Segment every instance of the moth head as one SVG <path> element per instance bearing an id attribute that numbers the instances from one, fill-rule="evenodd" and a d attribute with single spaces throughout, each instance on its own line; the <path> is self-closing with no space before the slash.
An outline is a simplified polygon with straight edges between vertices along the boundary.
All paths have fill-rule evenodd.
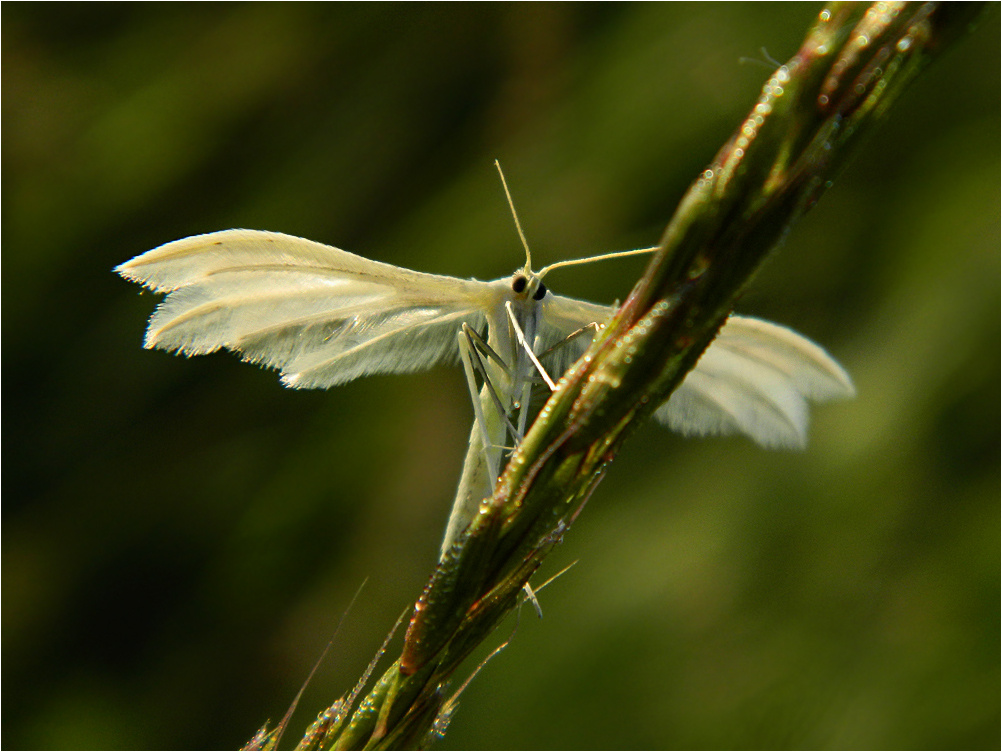
<path id="1" fill-rule="evenodd" d="M 526 269 L 516 271 L 511 280 L 511 288 L 513 292 L 523 300 L 527 300 L 542 301 L 547 292 L 547 288 L 542 281 L 540 276 L 530 270 L 527 263 Z"/>

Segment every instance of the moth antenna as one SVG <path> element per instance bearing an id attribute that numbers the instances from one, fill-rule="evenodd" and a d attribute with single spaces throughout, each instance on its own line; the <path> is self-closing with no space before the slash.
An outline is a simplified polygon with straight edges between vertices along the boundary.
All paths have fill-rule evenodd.
<path id="1" fill-rule="evenodd" d="M 660 246 L 610 253 L 582 259 L 568 260 L 554 263 L 544 268 L 534 276 L 540 279 L 547 273 L 556 268 L 587 263 L 595 261 L 617 258 L 655 252 Z M 526 254 L 526 263 L 524 271 L 527 275 L 532 274 L 531 265 L 531 252 L 526 238 L 520 223 L 507 183 L 498 159 L 495 159 L 495 165 L 498 171 L 512 215 L 515 225 Z"/>
<path id="2" fill-rule="evenodd" d="M 526 254 L 526 265 L 524 270 L 527 275 L 531 273 L 531 252 L 524 234 L 507 185 L 499 160 L 495 159 L 495 165 L 498 171 L 515 224 Z"/>
<path id="3" fill-rule="evenodd" d="M 545 267 L 537 273 L 537 277 L 541 279 L 545 274 L 554 269 L 568 266 L 577 265 L 598 261 L 651 253 L 660 249 L 660 246 L 646 248 L 615 252 L 603 254 L 586 258 L 567 260 L 554 263 Z"/>

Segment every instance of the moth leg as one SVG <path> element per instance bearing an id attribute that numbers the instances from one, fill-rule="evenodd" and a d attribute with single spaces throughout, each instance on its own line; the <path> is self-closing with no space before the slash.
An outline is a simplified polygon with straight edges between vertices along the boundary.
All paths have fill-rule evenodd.
<path id="1" fill-rule="evenodd" d="M 497 364 L 510 376 L 510 371 L 494 350 L 483 340 L 477 332 L 464 323 L 460 336 L 460 346 L 464 354 L 463 362 L 467 372 L 467 378 L 472 398 L 475 404 L 475 412 L 478 407 L 477 420 L 481 423 L 486 439 L 486 430 L 483 420 L 483 407 L 480 401 L 479 394 L 475 386 L 475 380 L 471 382 L 472 370 L 479 374 L 499 416 L 513 436 L 520 439 L 520 435 L 510 421 L 507 411 L 490 378 L 483 361 L 477 351 L 483 352 L 489 359 L 496 359 Z M 492 447 L 502 449 L 507 449 L 502 446 L 496 446 L 492 441 L 489 445 L 485 440 L 485 447 Z"/>
<path id="2" fill-rule="evenodd" d="M 467 333 L 468 327 L 464 324 L 458 335 L 461 358 L 475 413 L 475 421 L 480 430 L 482 444 L 492 484 L 499 474 L 498 464 L 493 452 L 490 449 L 492 443 L 488 434 L 487 425 L 476 382 L 474 371 L 476 362 L 482 368 L 479 358 L 474 359 L 474 352 Z"/>
<path id="3" fill-rule="evenodd" d="M 492 441 L 487 426 L 487 417 L 484 413 L 484 407 L 474 374 L 478 372 L 484 383 L 483 390 L 490 396 L 499 417 L 514 437 L 518 435 L 508 416 L 508 412 L 501 401 L 479 354 L 478 341 L 487 350 L 482 350 L 485 354 L 494 353 L 493 357 L 499 357 L 473 329 L 464 323 L 459 333 L 459 347 L 463 368 L 466 373 L 466 383 L 470 390 L 470 398 L 473 402 L 473 411 L 480 429 L 481 439 L 492 478 L 497 478 L 500 469 L 495 453 L 491 450 L 507 448 Z M 504 366 L 504 362 L 499 360 L 500 365 Z"/>
<path id="4" fill-rule="evenodd" d="M 502 407 L 499 396 L 489 376 L 484 370 L 479 370 L 484 382 L 490 386 L 495 405 L 499 413 L 503 415 L 508 429 L 516 446 L 522 439 L 525 432 L 526 417 L 528 401 L 528 392 L 524 389 L 519 402 L 512 404 L 520 407 L 518 429 L 513 427 L 509 419 L 510 412 Z M 476 331 L 464 324 L 471 339 L 471 344 L 487 358 L 501 369 L 512 385 L 512 392 L 516 389 L 520 380 L 516 378 L 516 373 L 505 361 Z M 499 448 L 511 451 L 515 447 L 499 446 Z M 509 325 L 509 331 L 510 337 L 514 335 Z"/>
<path id="5" fill-rule="evenodd" d="M 496 363 L 495 379 L 501 374 L 508 379 L 511 370 L 477 332 L 464 323 L 457 333 L 459 352 L 475 413 L 475 420 L 470 432 L 469 443 L 461 477 L 440 550 L 440 556 L 445 556 L 463 531 L 472 521 L 484 497 L 490 495 L 500 473 L 500 466 L 508 449 L 498 444 L 505 443 L 501 430 L 514 431 L 505 408 L 487 370 L 487 362 Z M 476 381 L 478 372 L 483 383 L 482 388 Z"/>
<path id="6" fill-rule="evenodd" d="M 541 364 L 542 360 L 570 344 L 582 336 L 588 335 L 593 338 L 604 326 L 596 322 L 592 322 L 569 334 L 552 346 L 538 355 L 535 355 L 537 349 L 538 337 L 532 348 L 525 347 L 526 352 L 534 363 L 549 391 L 553 391 L 555 387 L 553 382 Z M 508 328 L 520 343 L 525 344 L 525 336 L 519 337 L 517 330 L 517 325 L 511 312 L 509 312 L 510 323 Z M 525 412 L 520 414 L 520 427 L 524 434 L 524 424 Z M 527 402 L 529 398 L 527 394 L 523 398 L 523 402 Z M 535 384 L 540 384 L 540 379 L 534 379 Z"/>
<path id="7" fill-rule="evenodd" d="M 508 365 L 504 360 L 482 337 L 478 332 L 467 324 L 463 323 L 462 328 L 468 339 L 471 346 L 478 350 L 489 360 L 493 362 L 510 378 L 512 378 L 511 370 Z"/>
<path id="8" fill-rule="evenodd" d="M 507 301 L 505 305 L 511 326 L 519 344 L 523 347 L 529 358 L 551 391 L 556 391 L 556 385 L 547 373 L 537 358 L 531 347 L 529 346 L 513 312 L 510 301 Z"/>
<path id="9" fill-rule="evenodd" d="M 566 347 L 579 338 L 583 336 L 588 335 L 593 338 L 604 326 L 596 322 L 592 322 L 569 334 L 546 350 L 538 354 L 537 357 L 541 363 L 548 357 Z M 535 384 L 540 384 L 542 380 L 536 379 Z"/>
<path id="10" fill-rule="evenodd" d="M 602 325 L 596 322 L 592 322 L 571 333 L 539 355 L 540 360 L 555 352 L 561 348 L 566 346 L 576 339 L 588 333 L 593 337 L 602 329 Z"/>

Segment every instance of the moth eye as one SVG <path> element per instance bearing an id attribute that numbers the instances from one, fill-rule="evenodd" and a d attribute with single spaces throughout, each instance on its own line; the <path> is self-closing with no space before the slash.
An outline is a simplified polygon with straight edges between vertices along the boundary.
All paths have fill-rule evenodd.
<path id="1" fill-rule="evenodd" d="M 519 275 L 515 276 L 512 282 L 512 288 L 515 293 L 521 293 L 525 290 L 527 283 L 526 277 Z"/>
<path id="2" fill-rule="evenodd" d="M 545 296 L 547 292 L 546 286 L 541 281 L 537 289 L 533 295 L 533 299 L 536 301 L 542 300 Z"/>

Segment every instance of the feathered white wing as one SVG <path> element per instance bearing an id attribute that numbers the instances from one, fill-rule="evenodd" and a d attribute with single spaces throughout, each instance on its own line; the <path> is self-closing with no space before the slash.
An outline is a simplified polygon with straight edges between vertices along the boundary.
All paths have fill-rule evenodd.
<path id="1" fill-rule="evenodd" d="M 415 371 L 457 358 L 456 333 L 463 321 L 478 329 L 484 326 L 487 283 L 416 272 L 373 261 L 312 241 L 279 233 L 245 230 L 231 230 L 195 236 L 162 245 L 115 268 L 118 273 L 157 292 L 168 293 L 150 319 L 144 345 L 195 356 L 224 348 L 241 354 L 243 359 L 281 370 L 283 383 L 295 388 L 321 388 L 336 385 L 370 373 Z"/>
<path id="2" fill-rule="evenodd" d="M 765 447 L 803 448 L 806 444 L 809 414 L 808 400 L 821 401 L 854 396 L 854 387 L 846 371 L 818 345 L 787 328 L 758 319 L 731 315 L 717 336 L 669 399 L 653 414 L 656 419 L 684 435 L 712 435 L 743 434 Z M 613 311 L 609 308 L 558 296 L 548 296 L 547 322 L 569 332 L 590 322 L 606 322 Z M 589 340 L 573 350 L 578 356 Z"/>
<path id="3" fill-rule="evenodd" d="M 692 370 L 664 405 L 655 412 L 655 418 L 685 435 L 745 434 L 764 447 L 803 448 L 806 444 L 809 415 L 808 400 L 820 401 L 852 397 L 855 392 L 850 378 L 843 368 L 815 343 L 787 328 L 758 319 L 732 315 Z"/>

